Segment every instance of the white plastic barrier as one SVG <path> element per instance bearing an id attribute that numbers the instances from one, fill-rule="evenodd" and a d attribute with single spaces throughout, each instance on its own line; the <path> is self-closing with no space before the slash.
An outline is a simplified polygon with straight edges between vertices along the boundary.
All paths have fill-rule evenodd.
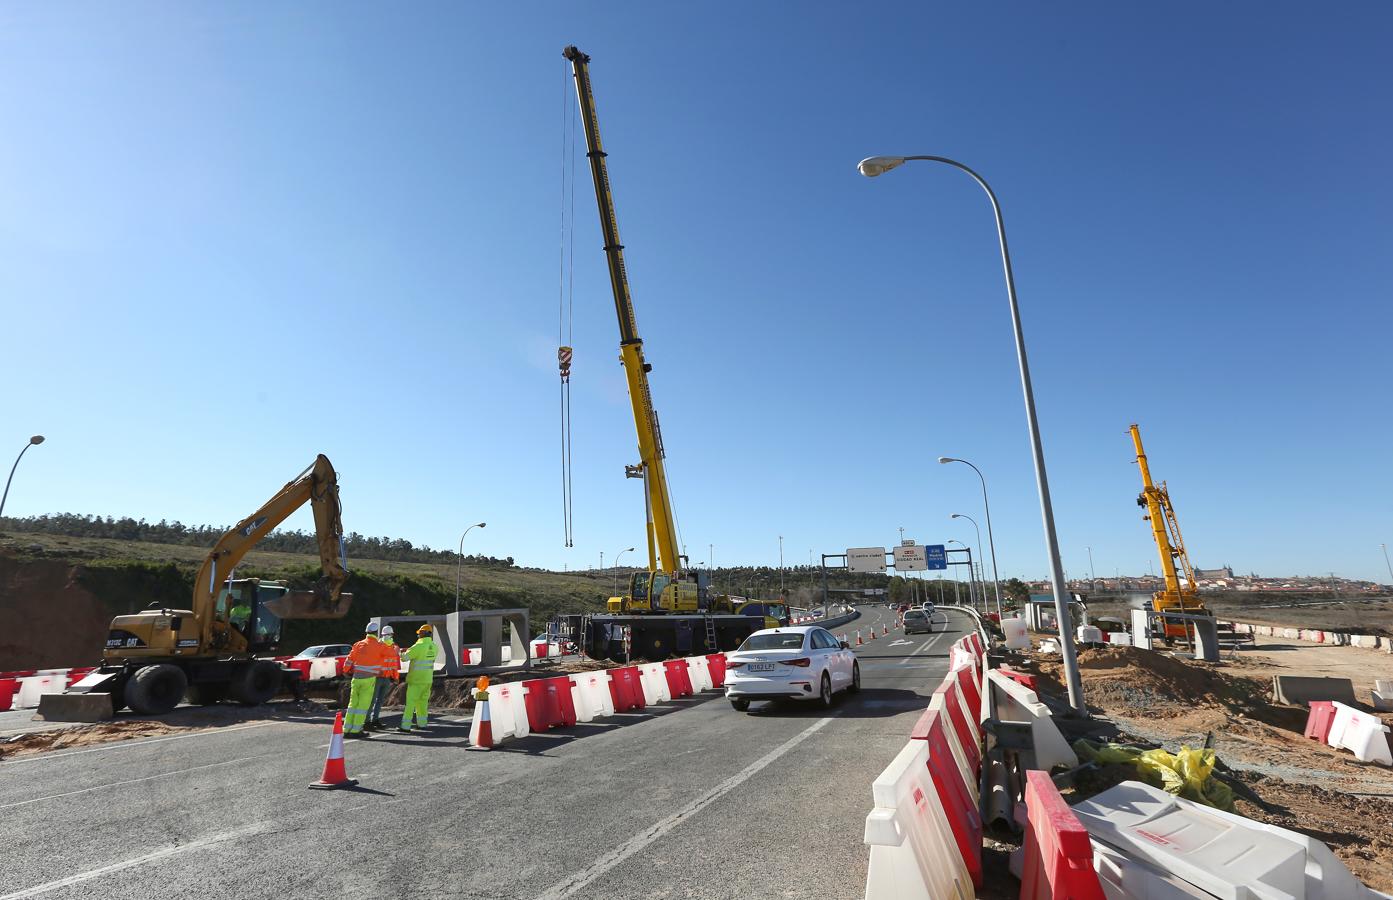
<path id="1" fill-rule="evenodd" d="M 523 683 L 493 684 L 488 688 L 491 729 L 494 743 L 510 737 L 525 738 L 530 732 L 525 703 L 527 689 Z M 470 744 L 477 744 L 481 720 L 478 713 L 479 704 L 476 704 L 470 730 Z"/>
<path id="2" fill-rule="evenodd" d="M 1093 844 L 1093 865 L 1106 900 L 1200 900 L 1213 900 L 1213 896 L 1156 867 L 1117 851 L 1096 840 Z"/>
<path id="3" fill-rule="evenodd" d="M 1125 782 L 1073 807 L 1074 813 L 1093 838 L 1224 900 L 1365 900 L 1379 896 L 1360 883 L 1322 842 L 1300 834 L 1178 798 L 1141 782 Z"/>
<path id="4" fill-rule="evenodd" d="M 1028 722 L 1031 726 L 1037 768 L 1048 771 L 1055 766 L 1075 767 L 1079 764 L 1077 756 L 1054 722 L 1048 708 L 1039 701 L 1035 692 L 995 670 L 988 672 L 987 687 L 992 693 L 991 700 L 994 717 L 999 721 Z"/>
<path id="5" fill-rule="evenodd" d="M 596 718 L 614 715 L 613 699 L 609 687 L 610 677 L 607 671 L 592 671 L 568 676 L 572 684 L 572 698 L 578 722 L 589 722 Z"/>
<path id="6" fill-rule="evenodd" d="M 973 885 L 928 770 L 928 741 L 911 740 L 872 784 L 874 807 L 865 822 L 864 841 L 871 848 L 865 895 L 866 900 L 967 900 L 974 897 Z"/>
<path id="7" fill-rule="evenodd" d="M 714 686 L 709 669 L 709 662 L 705 656 L 696 656 L 687 659 L 690 681 L 694 693 L 699 693 L 703 691 L 712 690 Z"/>
<path id="8" fill-rule="evenodd" d="M 310 660 L 309 681 L 317 681 L 330 680 L 336 677 L 338 671 L 337 658 L 315 658 Z"/>
<path id="9" fill-rule="evenodd" d="M 1004 618 L 1001 622 L 1005 636 L 1005 645 L 1008 650 L 1021 650 L 1028 649 L 1030 645 L 1030 640 L 1026 630 L 1025 620 L 1019 616 Z"/>
<path id="10" fill-rule="evenodd" d="M 1348 749 L 1361 761 L 1393 766 L 1393 758 L 1386 735 L 1390 730 L 1379 718 L 1336 701 L 1334 701 L 1335 715 L 1326 741 L 1331 747 Z"/>
<path id="11" fill-rule="evenodd" d="M 1373 707 L 1378 711 L 1393 711 L 1393 680 L 1376 679 L 1375 687 L 1371 693 Z"/>
<path id="12" fill-rule="evenodd" d="M 638 666 L 640 681 L 644 692 L 646 705 L 651 705 L 661 702 L 668 702 L 672 700 L 671 693 L 666 677 L 666 670 L 663 663 L 651 663 Z"/>
<path id="13" fill-rule="evenodd" d="M 40 696 L 47 694 L 58 694 L 63 692 L 67 685 L 67 670 L 46 672 L 18 679 L 19 686 L 12 703 L 12 708 L 18 709 L 38 707 Z"/>

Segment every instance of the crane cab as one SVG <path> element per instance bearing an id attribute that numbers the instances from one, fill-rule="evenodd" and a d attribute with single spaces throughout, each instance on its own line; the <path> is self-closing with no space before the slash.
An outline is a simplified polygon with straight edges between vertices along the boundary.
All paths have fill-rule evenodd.
<path id="1" fill-rule="evenodd" d="M 709 592 L 708 577 L 704 571 L 680 570 L 675 572 L 640 571 L 631 575 L 628 594 L 609 598 L 606 609 L 612 613 L 647 614 L 695 613 L 706 611 Z"/>

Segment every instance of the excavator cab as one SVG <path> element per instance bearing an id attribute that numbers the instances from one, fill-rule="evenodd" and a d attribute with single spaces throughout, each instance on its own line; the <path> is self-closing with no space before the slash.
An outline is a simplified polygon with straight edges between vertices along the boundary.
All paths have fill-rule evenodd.
<path id="1" fill-rule="evenodd" d="M 289 587 L 283 583 L 252 578 L 227 581 L 215 602 L 215 616 L 227 622 L 247 640 L 250 650 L 255 653 L 273 648 L 281 642 L 282 618 L 269 606 L 291 594 Z"/>

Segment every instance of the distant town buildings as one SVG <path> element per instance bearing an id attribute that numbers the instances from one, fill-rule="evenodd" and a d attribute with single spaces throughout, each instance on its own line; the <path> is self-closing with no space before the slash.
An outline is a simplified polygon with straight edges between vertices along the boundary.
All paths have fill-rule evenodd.
<path id="1" fill-rule="evenodd" d="M 1340 594 L 1386 594 L 1389 587 L 1375 582 L 1351 580 L 1337 577 L 1293 576 L 1276 577 L 1260 576 L 1254 573 L 1247 575 L 1235 575 L 1231 567 L 1194 570 L 1199 591 L 1226 591 Z M 1069 579 L 1069 589 L 1090 593 L 1151 593 L 1165 589 L 1164 580 L 1158 576 L 1147 575 L 1092 579 Z M 1047 581 L 1033 581 L 1028 583 L 1032 592 L 1047 593 L 1051 590 Z"/>

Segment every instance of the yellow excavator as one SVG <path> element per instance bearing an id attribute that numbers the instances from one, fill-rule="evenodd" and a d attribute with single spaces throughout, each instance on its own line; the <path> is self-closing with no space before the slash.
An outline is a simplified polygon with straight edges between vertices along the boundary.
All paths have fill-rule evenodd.
<path id="1" fill-rule="evenodd" d="M 1130 428 L 1144 488 L 1137 499 L 1137 505 L 1147 510 L 1144 520 L 1149 521 L 1158 551 L 1166 589 L 1153 594 L 1152 609 L 1157 612 L 1169 611 L 1193 615 L 1212 615 L 1199 598 L 1193 571 L 1164 480 L 1159 487 L 1153 484 L 1138 425 L 1133 423 Z M 1164 620 L 1162 638 L 1168 641 L 1176 639 L 1188 640 L 1191 629 L 1184 620 Z M 1186 584 L 1181 585 L 1180 572 L 1184 574 Z"/>
<path id="2" fill-rule="evenodd" d="M 87 720 L 108 696 L 112 714 L 128 705 L 134 712 L 151 715 L 169 712 L 187 695 L 192 702 L 209 704 L 226 698 L 245 705 L 265 703 L 285 685 L 299 686 L 299 674 L 271 660 L 256 658 L 279 645 L 283 620 L 343 618 L 353 598 L 341 591 L 348 578 L 336 471 L 323 454 L 247 518 L 225 533 L 205 558 L 195 579 L 192 602 L 187 610 L 153 606 L 135 614 L 117 616 L 111 624 L 101 666 L 62 694 L 42 697 L 41 716 L 56 720 Z M 252 578 L 234 579 L 234 569 L 255 544 L 308 501 L 312 506 L 323 575 L 311 591 L 292 591 L 282 583 Z"/>

